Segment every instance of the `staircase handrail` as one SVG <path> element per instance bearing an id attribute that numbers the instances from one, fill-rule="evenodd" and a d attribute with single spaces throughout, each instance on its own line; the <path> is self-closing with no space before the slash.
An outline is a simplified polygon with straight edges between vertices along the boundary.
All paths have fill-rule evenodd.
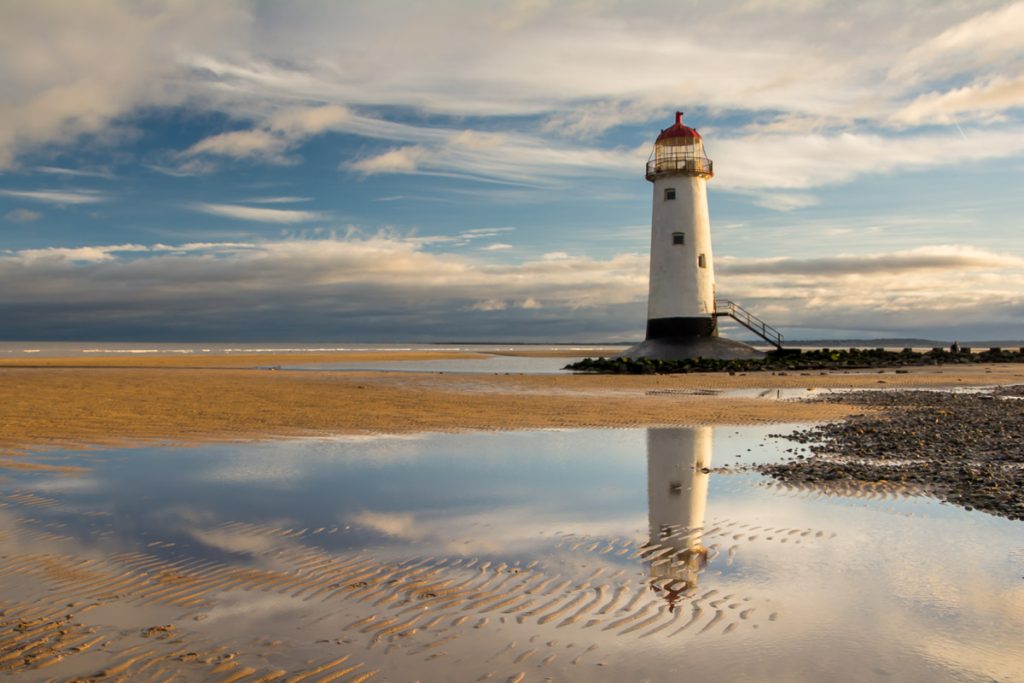
<path id="1" fill-rule="evenodd" d="M 783 335 L 779 331 L 731 300 L 720 299 L 715 301 L 715 316 L 729 316 L 753 332 L 778 348 L 782 349 Z"/>

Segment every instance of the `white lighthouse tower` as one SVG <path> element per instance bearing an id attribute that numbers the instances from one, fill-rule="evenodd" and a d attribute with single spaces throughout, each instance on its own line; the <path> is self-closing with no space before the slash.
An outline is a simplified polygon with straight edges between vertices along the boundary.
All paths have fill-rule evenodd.
<path id="1" fill-rule="evenodd" d="M 713 163 L 706 155 L 701 134 L 682 123 L 683 112 L 677 112 L 675 124 L 661 131 L 646 167 L 646 179 L 653 183 L 653 189 L 648 316 L 645 342 L 629 349 L 622 355 L 667 360 L 694 358 L 740 359 L 761 357 L 762 353 L 745 344 L 718 336 L 717 315 L 732 315 L 735 305 L 730 303 L 730 311 L 719 312 L 716 307 L 714 269 L 706 183 L 713 175 Z"/>

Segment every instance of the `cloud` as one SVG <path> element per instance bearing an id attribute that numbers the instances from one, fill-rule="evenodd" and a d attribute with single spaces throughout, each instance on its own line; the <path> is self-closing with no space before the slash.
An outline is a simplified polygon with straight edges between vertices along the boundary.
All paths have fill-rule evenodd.
<path id="1" fill-rule="evenodd" d="M 1014 66 L 1021 62 L 1020 37 L 1024 31 L 1024 2 L 1011 2 L 1005 6 L 965 19 L 911 49 L 906 55 L 897 60 L 889 72 L 889 78 L 897 80 L 921 80 L 944 79 L 954 74 L 962 73 L 980 68 Z"/>
<path id="2" fill-rule="evenodd" d="M 0 190 L 0 196 L 5 196 L 47 203 L 63 205 L 92 204 L 107 201 L 109 197 L 105 194 L 97 191 L 87 190 Z"/>
<path id="3" fill-rule="evenodd" d="M 258 129 L 237 130 L 204 138 L 183 152 L 181 156 L 186 158 L 207 155 L 230 157 L 236 159 L 258 159 L 266 163 L 286 164 L 294 162 L 285 154 L 312 136 L 334 130 L 349 120 L 351 114 L 346 108 L 336 105 L 316 106 L 284 109 L 269 116 Z"/>
<path id="4" fill-rule="evenodd" d="M 419 170 L 420 161 L 426 157 L 429 151 L 424 148 L 417 146 L 407 146 L 386 151 L 371 157 L 363 158 L 349 164 L 350 170 L 366 175 L 371 175 L 383 173 L 413 173 Z"/>
<path id="5" fill-rule="evenodd" d="M 113 179 L 115 176 L 110 170 L 95 170 L 73 169 L 50 166 L 36 166 L 33 170 L 39 173 L 62 176 Z"/>
<path id="6" fill-rule="evenodd" d="M 464 339 L 635 339 L 642 335 L 647 289 L 647 256 L 630 252 L 600 259 L 563 252 L 510 262 L 496 262 L 482 256 L 428 251 L 415 239 L 392 235 L 270 242 L 94 246 L 0 253 L 0 311 L 9 334 L 41 339 L 54 329 L 76 338 L 199 339 L 450 339 L 455 331 Z M 958 244 L 888 253 L 853 254 L 821 259 L 718 259 L 718 291 L 797 338 L 801 329 L 936 333 L 968 338 L 970 330 L 1000 329 L 1005 337 L 1024 336 L 1024 258 Z"/>
<path id="7" fill-rule="evenodd" d="M 42 217 L 42 214 L 38 212 L 25 209 L 17 209 L 7 212 L 4 216 L 5 220 L 14 223 L 19 223 L 32 222 L 38 220 Z"/>
<path id="8" fill-rule="evenodd" d="M 649 151 L 648 146 L 631 149 L 606 149 L 575 147 L 553 144 L 537 137 L 523 134 L 508 134 L 497 136 L 482 136 L 463 131 L 435 129 L 442 136 L 433 142 L 395 148 L 345 164 L 343 168 L 363 175 L 390 174 L 420 174 L 447 175 L 531 186 L 548 186 L 565 184 L 567 177 L 578 181 L 581 176 L 612 176 L 642 168 Z"/>
<path id="9" fill-rule="evenodd" d="M 478 311 L 501 311 L 508 308 L 508 303 L 505 301 L 497 299 L 491 299 L 483 301 L 479 301 L 472 304 L 471 310 Z"/>
<path id="10" fill-rule="evenodd" d="M 956 115 L 967 114 L 999 114 L 1013 108 L 1024 107 L 1024 75 L 1014 78 L 996 77 L 989 80 L 942 92 L 932 92 L 919 96 L 906 106 L 893 114 L 893 120 L 902 123 L 914 125 L 929 123 L 956 123 Z"/>
<path id="11" fill-rule="evenodd" d="M 607 313 L 622 306 L 633 309 L 632 328 L 642 325 L 640 304 L 646 292 L 646 257 L 629 253 L 602 260 L 576 255 L 554 260 L 529 260 L 508 264 L 443 253 L 428 253 L 413 239 L 377 235 L 369 238 L 277 241 L 251 245 L 154 245 L 146 251 L 117 252 L 121 247 L 37 250 L 0 254 L 0 285 L 5 293 L 0 313 L 9 316 L 6 329 L 45 335 L 46 329 L 76 330 L 76 334 L 96 333 L 171 336 L 206 334 L 256 338 L 279 335 L 290 338 L 343 335 L 347 338 L 450 337 L 454 329 L 471 336 L 490 337 L 513 331 L 518 338 L 547 338 L 591 326 L 618 335 L 621 316 Z M 529 308 L 543 301 L 543 309 Z"/>
<path id="12" fill-rule="evenodd" d="M 494 243 L 481 247 L 481 251 L 501 251 L 511 249 L 513 248 L 513 245 L 505 243 Z"/>
<path id="13" fill-rule="evenodd" d="M 816 275 L 869 275 L 883 273 L 896 275 L 925 270 L 950 271 L 961 269 L 1001 269 L 1024 268 L 1024 257 L 996 253 L 971 247 L 948 245 L 921 248 L 899 252 L 880 254 L 852 254 L 810 259 L 801 259 L 786 257 L 765 259 L 759 258 L 719 257 L 716 264 L 723 273 L 747 275 L 751 274 L 793 276 Z"/>
<path id="14" fill-rule="evenodd" d="M 85 134 L 113 140 L 120 136 L 118 120 L 141 107 L 181 105 L 196 94 L 180 69 L 179 55 L 229 46 L 245 16 L 234 3 L 218 3 L 215 8 L 190 0 L 175 3 L 77 2 L 72 5 L 53 5 L 22 0 L 0 3 L 0 26 L 4 26 L 4 38 L 0 43 L 0 63 L 4 63 L 4 96 L 0 104 L 0 169 L 12 167 L 20 154 L 43 145 L 69 145 Z"/>
<path id="15" fill-rule="evenodd" d="M 308 197 L 292 196 L 275 196 L 271 197 L 255 197 L 244 200 L 248 203 L 261 204 L 273 204 L 296 203 L 311 201 L 312 198 Z"/>
<path id="16" fill-rule="evenodd" d="M 1007 337 L 1024 337 L 1021 315 L 1024 311 L 1024 257 L 961 245 L 944 245 L 887 253 L 852 254 L 812 259 L 756 259 L 716 258 L 718 293 L 723 298 L 734 299 L 776 327 L 787 329 L 787 337 L 799 336 L 799 328 L 843 330 L 900 335 L 905 334 L 979 338 L 979 329 L 1000 330 Z"/>
<path id="17" fill-rule="evenodd" d="M 774 188 L 788 190 L 813 188 L 844 183 L 859 177 L 916 169 L 932 169 L 1024 154 L 1024 126 L 1008 126 L 998 128 L 972 131 L 969 139 L 947 131 L 940 133 L 931 132 L 912 135 L 883 135 L 871 133 L 757 134 L 714 139 L 709 152 L 715 163 L 715 187 L 722 190 L 746 192 Z M 793 208 L 791 199 L 796 198 L 797 207 L 808 199 L 805 195 L 788 193 L 778 197 L 779 203 L 772 207 L 773 196 L 757 192 L 759 203 L 775 208 Z"/>
<path id="18" fill-rule="evenodd" d="M 323 214 L 317 212 L 285 209 L 273 209 L 261 207 L 254 207 L 236 204 L 206 203 L 196 203 L 191 206 L 194 210 L 204 213 L 249 221 L 280 224 L 291 224 L 315 221 L 323 218 Z"/>
<path id="19" fill-rule="evenodd" d="M 225 133 L 203 139 L 184 152 L 184 156 L 194 156 L 204 154 L 209 154 L 236 158 L 261 157 L 265 160 L 274 161 L 278 163 L 285 162 L 284 153 L 289 146 L 289 141 L 284 138 L 263 130 L 244 130 Z"/>
<path id="20" fill-rule="evenodd" d="M 754 203 L 763 207 L 778 211 L 791 211 L 808 207 L 813 206 L 818 203 L 817 198 L 812 195 L 803 193 L 783 192 L 776 191 L 772 192 L 761 192 L 752 194 Z"/>
<path id="21" fill-rule="evenodd" d="M 148 251 L 147 247 L 130 244 L 102 246 L 93 246 L 69 248 L 50 247 L 39 249 L 27 249 L 17 252 L 18 259 L 27 264 L 36 264 L 40 262 L 61 263 L 95 263 L 114 260 L 118 252 L 131 252 Z"/>
<path id="22" fill-rule="evenodd" d="M 224 2 L 211 9 L 195 0 L 170 3 L 84 2 L 68 6 L 15 0 L 0 4 L 0 22 L 7 30 L 0 52 L 5 68 L 5 97 L 0 109 L 0 168 L 11 167 L 23 153 L 49 145 L 70 145 L 85 134 L 116 143 L 137 111 L 169 107 L 225 115 L 238 128 L 202 138 L 158 168 L 177 176 L 209 173 L 224 159 L 293 164 L 296 150 L 313 136 L 338 131 L 386 143 L 344 164 L 355 172 L 448 174 L 523 184 L 556 184 L 561 176 L 634 172 L 638 150 L 610 148 L 600 134 L 619 125 L 653 121 L 682 102 L 698 103 L 711 113 L 754 114 L 765 131 L 800 121 L 812 127 L 792 132 L 826 133 L 834 143 L 843 131 L 906 126 L 956 113 L 979 114 L 981 122 L 1001 119 L 1019 107 L 1021 3 L 1006 5 L 981 13 L 970 3 L 942 6 L 808 3 L 699 6 L 656 0 L 640 13 L 632 3 L 496 5 L 467 2 L 405 8 L 398 14 L 368 3 L 304 4 L 289 10 L 260 3 Z M 397 113 L 423 115 L 417 126 L 386 120 Z M 998 148 L 984 144 L 974 159 L 1002 155 Z M 701 25 L 700 36 L 679 34 L 678 25 Z M 851 177 L 832 170 L 830 182 L 846 182 Z M 472 121 L 461 130 L 449 128 L 453 121 Z M 813 161 L 814 136 L 805 143 Z"/>

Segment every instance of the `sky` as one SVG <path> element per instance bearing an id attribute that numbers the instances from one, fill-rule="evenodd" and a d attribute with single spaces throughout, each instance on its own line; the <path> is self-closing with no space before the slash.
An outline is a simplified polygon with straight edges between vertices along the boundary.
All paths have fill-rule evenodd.
<path id="1" fill-rule="evenodd" d="M 643 171 L 655 137 L 682 109 L 686 123 L 699 129 L 716 168 L 709 195 L 718 295 L 738 302 L 794 339 L 914 336 L 947 339 L 1024 339 L 1024 2 L 840 2 L 778 1 L 693 2 L 377 0 L 265 2 L 4 0 L 0 13 L 0 340 L 267 341 L 623 341 L 641 339 L 645 328 L 651 196 Z"/>

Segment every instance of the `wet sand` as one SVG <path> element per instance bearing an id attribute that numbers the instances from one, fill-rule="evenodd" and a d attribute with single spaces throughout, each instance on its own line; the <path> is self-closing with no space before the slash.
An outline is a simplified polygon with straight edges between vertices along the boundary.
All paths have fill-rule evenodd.
<path id="1" fill-rule="evenodd" d="M 241 441 L 287 436 L 587 427 L 637 427 L 661 425 L 742 424 L 834 420 L 865 409 L 839 403 L 808 403 L 728 396 L 732 390 L 973 386 L 1024 382 L 1024 367 L 1006 365 L 915 368 L 900 372 L 714 373 L 662 376 L 557 375 L 484 375 L 425 373 L 281 371 L 266 369 L 280 363 L 297 364 L 376 359 L 473 358 L 479 354 L 403 353 L 281 354 L 202 357 L 167 356 L 7 360 L 0 366 L 0 464 L 18 467 L 55 466 L 37 458 L 17 457 L 26 451 L 157 442 Z"/>
<path id="2" fill-rule="evenodd" d="M 105 528 L 86 545 L 46 512 L 63 505 L 57 491 L 14 490 L 0 504 L 0 539 L 7 543 L 0 565 L 8 590 L 0 599 L 0 672 L 28 677 L 50 672 L 59 680 L 93 671 L 92 680 L 209 680 L 232 681 L 310 680 L 367 681 L 405 652 L 412 671 L 424 669 L 462 680 L 526 680 L 527 673 L 559 675 L 576 668 L 578 680 L 613 680 L 592 667 L 636 666 L 622 647 L 668 639 L 682 648 L 717 637 L 749 637 L 778 626 L 776 595 L 719 593 L 719 588 L 686 586 L 686 609 L 667 609 L 656 589 L 673 590 L 674 582 L 654 578 L 637 583 L 612 557 L 656 565 L 673 547 L 667 540 L 691 531 L 680 527 L 661 545 L 638 538 L 551 534 L 560 563 L 495 563 L 472 556 L 405 557 L 351 549 L 323 549 L 342 529 L 259 525 L 234 520 L 202 529 L 205 543 L 248 552 L 246 563 L 194 557 L 159 535 L 143 547 L 116 550 Z M 771 400 L 774 390 L 953 387 L 1024 383 L 1021 366 L 978 366 L 877 372 L 702 374 L 662 376 L 484 375 L 427 373 L 275 371 L 256 367 L 302 362 L 290 355 L 202 358 L 211 364 L 200 368 L 191 357 L 40 359 L 0 368 L 0 467 L 76 471 L 47 449 L 162 442 L 245 441 L 286 436 L 581 427 L 628 427 L 821 421 L 901 407 L 853 401 L 804 402 Z M 826 546 L 837 535 L 829 529 L 717 519 L 702 534 L 713 555 L 753 552 L 765 544 Z M 270 604 L 302 616 L 286 639 L 263 629 L 259 609 Z M 348 354 L 309 354 L 302 359 L 312 363 L 369 360 Z M 485 676 L 467 675 L 480 658 L 480 642 L 488 646 Z M 768 390 L 769 397 L 729 396 L 730 391 Z M 103 521 L 109 510 L 77 511 Z M 409 354 L 386 354 L 387 358 L 410 361 Z M 434 353 L 429 359 L 467 357 Z"/>

